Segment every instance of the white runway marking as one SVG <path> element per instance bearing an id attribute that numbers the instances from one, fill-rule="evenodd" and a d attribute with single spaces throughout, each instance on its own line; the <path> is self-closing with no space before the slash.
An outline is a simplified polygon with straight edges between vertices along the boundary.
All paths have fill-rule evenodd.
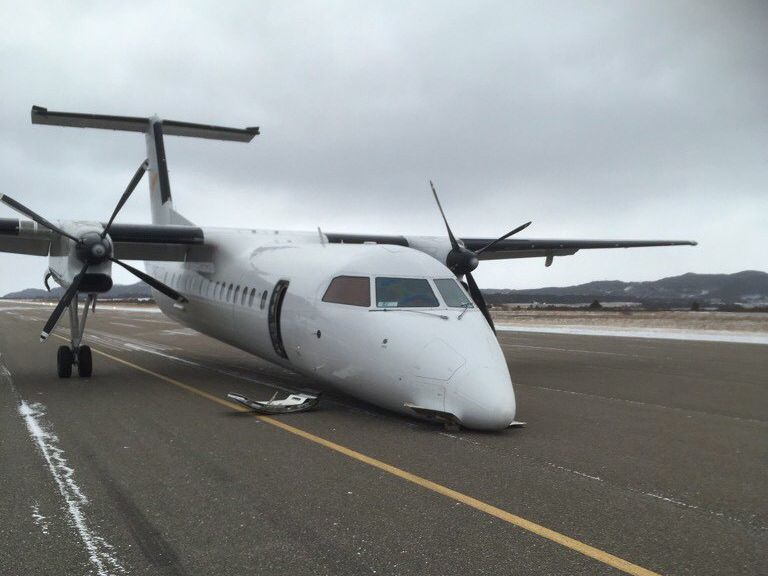
<path id="1" fill-rule="evenodd" d="M 63 451 L 58 445 L 58 439 L 44 419 L 44 406 L 39 403 L 28 404 L 22 400 L 18 410 L 24 420 L 31 437 L 40 451 L 64 499 L 70 520 L 86 549 L 90 561 L 99 576 L 110 576 L 117 573 L 126 574 L 125 570 L 113 554 L 113 546 L 96 533 L 88 526 L 83 508 L 88 504 L 88 500 L 76 482 L 74 476 L 74 469 L 68 464 Z"/>
<path id="2" fill-rule="evenodd" d="M 602 355 L 620 356 L 629 357 L 641 357 L 636 354 L 630 354 L 610 352 L 576 349 L 552 347 L 527 345 L 511 344 L 501 344 L 502 348 L 520 348 L 540 350 L 545 350 L 575 353 L 595 354 Z"/>
<path id="3" fill-rule="evenodd" d="M 200 333 L 190 328 L 181 328 L 179 329 L 173 329 L 163 330 L 160 334 L 169 335 L 192 336 L 196 336 Z"/>
<path id="4" fill-rule="evenodd" d="M 134 328 L 138 328 L 138 326 L 132 324 L 119 322 L 113 322 L 115 321 L 109 323 L 113 325 L 120 326 Z"/>
<path id="5" fill-rule="evenodd" d="M 510 325 L 496 324 L 497 331 L 559 334 L 574 335 L 601 336 L 659 339 L 739 343 L 768 345 L 768 334 L 761 332 L 754 333 L 730 331 L 716 331 L 663 328 L 638 328 L 575 326 L 525 325 Z"/>
<path id="6" fill-rule="evenodd" d="M 128 342 L 124 343 L 125 348 L 152 354 L 180 363 L 192 366 L 204 368 L 216 372 L 229 376 L 276 389 L 290 393 L 294 393 L 295 389 L 286 388 L 277 384 L 245 376 L 233 371 L 207 366 L 203 364 L 168 354 L 147 346 L 143 346 Z"/>

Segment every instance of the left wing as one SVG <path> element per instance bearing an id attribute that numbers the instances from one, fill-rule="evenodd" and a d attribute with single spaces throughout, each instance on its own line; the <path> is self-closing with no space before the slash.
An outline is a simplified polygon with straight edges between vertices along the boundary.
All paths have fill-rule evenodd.
<path id="1" fill-rule="evenodd" d="M 550 239 L 505 239 L 498 242 L 478 254 L 479 260 L 490 260 L 537 257 L 546 257 L 550 262 L 552 257 L 571 255 L 582 249 L 631 248 L 687 245 L 695 246 L 698 242 L 683 240 L 596 240 Z M 494 241 L 494 238 L 463 238 L 461 240 L 466 248 L 475 252 Z"/>
<path id="2" fill-rule="evenodd" d="M 555 256 L 574 255 L 578 250 L 587 249 L 624 248 L 670 246 L 688 245 L 695 246 L 698 242 L 683 240 L 600 240 L 544 239 L 509 239 L 499 240 L 492 238 L 459 238 L 458 241 L 467 249 L 477 254 L 478 260 L 491 260 L 540 257 L 547 258 L 548 265 Z M 329 243 L 339 243 L 362 244 L 367 243 L 401 245 L 428 253 L 443 262 L 451 248 L 448 237 L 402 236 L 328 233 L 324 235 Z"/>

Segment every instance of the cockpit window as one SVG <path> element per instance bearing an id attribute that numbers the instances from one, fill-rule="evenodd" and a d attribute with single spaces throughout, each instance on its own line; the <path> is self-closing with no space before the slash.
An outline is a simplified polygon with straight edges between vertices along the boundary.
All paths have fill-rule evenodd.
<path id="1" fill-rule="evenodd" d="M 435 284 L 443 298 L 447 306 L 452 307 L 473 307 L 472 302 L 458 284 L 456 280 L 451 278 L 446 279 L 438 279 L 434 280 Z"/>
<path id="2" fill-rule="evenodd" d="M 406 278 L 394 278 L 378 277 L 376 281 L 376 299 L 377 307 L 382 308 L 411 307 L 438 307 L 439 303 L 426 279 Z"/>
<path id="3" fill-rule="evenodd" d="M 366 307 L 370 307 L 370 281 L 368 277 L 345 276 L 340 276 L 333 279 L 325 293 L 322 299 L 325 302 L 335 303 Z"/>

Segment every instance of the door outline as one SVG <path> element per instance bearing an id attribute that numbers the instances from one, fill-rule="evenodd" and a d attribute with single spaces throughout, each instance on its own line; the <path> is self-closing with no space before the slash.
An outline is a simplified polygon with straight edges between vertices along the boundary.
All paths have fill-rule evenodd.
<path id="1" fill-rule="evenodd" d="M 274 350 L 282 358 L 289 359 L 283 344 L 280 322 L 281 318 L 282 307 L 287 289 L 289 285 L 289 280 L 279 280 L 274 287 L 269 304 L 268 317 L 268 323 L 270 336 Z"/>

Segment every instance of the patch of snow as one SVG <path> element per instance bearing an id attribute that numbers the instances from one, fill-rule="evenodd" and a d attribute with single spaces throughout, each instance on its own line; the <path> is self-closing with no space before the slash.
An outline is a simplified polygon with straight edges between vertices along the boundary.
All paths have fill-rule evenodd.
<path id="1" fill-rule="evenodd" d="M 498 331 L 547 333 L 594 336 L 605 336 L 639 338 L 721 342 L 768 345 L 768 333 L 762 332 L 747 332 L 661 328 L 640 328 L 564 326 L 530 325 L 513 325 L 495 324 Z"/>
<path id="2" fill-rule="evenodd" d="M 48 535 L 49 529 L 46 517 L 41 514 L 40 515 L 39 506 L 36 501 L 31 507 L 32 511 L 32 517 L 35 524 L 40 527 L 43 534 Z"/>
<path id="3" fill-rule="evenodd" d="M 158 314 L 163 313 L 157 306 L 146 306 L 110 305 L 106 304 L 102 301 L 97 301 L 97 310 L 104 309 L 117 311 L 137 313 Z M 0 300 L 0 305 L 4 303 L 19 304 L 23 305 L 28 309 L 33 309 L 29 307 L 42 307 L 53 308 L 58 302 L 44 302 L 20 300 L 12 300 Z M 0 311 L 9 309 L 0 306 Z"/>
<path id="4" fill-rule="evenodd" d="M 74 476 L 74 470 L 68 463 L 63 451 L 58 445 L 58 439 L 44 419 L 45 407 L 39 403 L 27 404 L 23 399 L 17 410 L 24 420 L 30 435 L 41 453 L 65 502 L 71 523 L 78 534 L 86 549 L 90 561 L 99 576 L 111 576 L 117 573 L 125 573 L 125 570 L 113 554 L 113 546 L 96 533 L 87 523 L 84 510 L 89 501 L 76 482 Z"/>

